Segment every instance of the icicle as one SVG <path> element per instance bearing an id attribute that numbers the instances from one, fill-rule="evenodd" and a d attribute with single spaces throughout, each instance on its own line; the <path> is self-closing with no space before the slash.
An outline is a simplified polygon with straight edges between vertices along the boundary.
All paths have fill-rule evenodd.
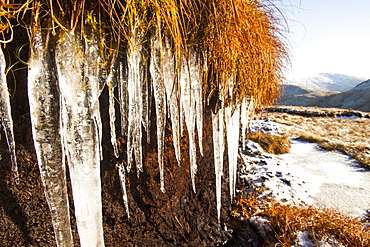
<path id="1" fill-rule="evenodd" d="M 9 151 L 10 151 L 10 155 L 12 170 L 14 178 L 16 184 L 18 184 L 19 180 L 18 170 L 16 158 L 15 146 L 15 142 L 13 128 L 13 122 L 11 112 L 11 108 L 8 89 L 5 71 L 6 64 L 3 52 L 0 47 L 0 122 L 3 127 Z"/>
<path id="2" fill-rule="evenodd" d="M 142 124 L 146 133 L 147 133 L 147 143 L 150 143 L 150 126 L 151 100 L 152 102 L 151 95 L 151 89 L 152 91 L 151 85 L 149 82 L 148 76 L 147 65 L 148 59 L 141 59 L 139 67 L 140 71 L 141 90 L 142 110 Z M 147 54 L 143 56 L 150 56 Z"/>
<path id="3" fill-rule="evenodd" d="M 212 114 L 213 139 L 214 153 L 215 170 L 216 184 L 216 200 L 218 216 L 218 222 L 220 223 L 221 204 L 221 200 L 222 180 L 221 180 L 223 173 L 223 165 L 224 143 L 224 117 L 223 108 L 221 108 L 216 114 Z"/>
<path id="4" fill-rule="evenodd" d="M 140 39 L 139 34 L 134 34 L 130 39 L 129 43 L 128 60 L 128 109 L 129 107 L 128 116 L 127 148 L 128 162 L 128 170 L 130 170 L 133 159 L 133 155 L 135 155 L 135 160 L 138 171 L 142 171 L 142 126 L 141 128 L 143 108 L 142 101 L 142 81 L 141 72 L 142 58 L 141 53 L 142 47 L 140 43 Z"/>
<path id="5" fill-rule="evenodd" d="M 195 53 L 192 53 L 190 59 L 190 64 L 191 86 L 191 98 L 192 96 L 194 103 L 195 101 L 196 115 L 196 122 L 198 133 L 198 137 L 199 147 L 201 155 L 203 155 L 203 144 L 202 146 L 203 138 L 203 127 L 202 129 L 203 123 L 203 100 L 202 87 L 201 82 L 202 84 L 202 71 L 197 60 L 196 55 Z"/>
<path id="6" fill-rule="evenodd" d="M 195 86 L 195 90 L 196 90 L 194 95 L 196 98 L 196 116 L 198 135 L 198 140 L 200 152 L 203 157 L 203 97 L 202 88 L 201 84 L 198 84 L 196 88 Z M 201 82 L 201 79 L 199 79 L 199 82 Z"/>
<path id="7" fill-rule="evenodd" d="M 245 97 L 242 102 L 241 111 L 241 115 L 242 133 L 242 150 L 245 150 L 246 135 L 246 131 L 248 127 L 250 121 L 252 117 L 253 111 L 254 111 L 253 100 L 248 101 L 247 97 L 246 99 Z"/>
<path id="8" fill-rule="evenodd" d="M 41 30 L 35 29 L 29 61 L 28 82 L 28 93 L 30 108 L 33 137 L 41 177 L 44 187 L 45 195 L 50 209 L 57 246 L 73 246 L 73 241 L 70 223 L 69 206 L 67 190 L 65 165 L 60 133 L 60 123 L 59 94 L 54 58 L 52 51 L 45 42 L 49 38 L 42 39 Z M 46 31 L 44 35 L 50 35 Z"/>
<path id="9" fill-rule="evenodd" d="M 128 114 L 127 109 L 128 111 L 128 102 L 127 81 L 127 70 L 124 66 L 123 62 L 119 62 L 119 72 L 118 89 L 118 93 L 120 109 L 121 121 L 121 135 L 123 136 L 127 136 L 128 118 Z"/>
<path id="10" fill-rule="evenodd" d="M 156 39 L 152 39 L 151 48 L 150 71 L 152 77 L 152 81 L 154 92 L 156 112 L 157 130 L 158 155 L 158 159 L 160 174 L 160 183 L 161 191 L 165 193 L 164 182 L 164 166 L 163 162 L 164 148 L 164 141 L 166 121 L 166 113 L 165 88 L 163 80 L 163 75 L 161 67 L 161 47 L 160 40 Z"/>
<path id="11" fill-rule="evenodd" d="M 225 110 L 226 111 L 225 118 L 227 133 L 228 150 L 229 170 L 230 195 L 232 201 L 235 194 L 235 188 L 237 169 L 237 158 L 239 143 L 239 134 L 240 112 L 240 107 L 238 106 L 235 107 L 231 105 L 228 105 Z"/>
<path id="12" fill-rule="evenodd" d="M 248 125 L 249 121 L 248 116 L 248 100 L 245 98 L 244 97 L 242 102 L 241 109 L 241 116 L 242 134 L 242 149 L 244 152 L 245 148 L 246 134 L 246 129 Z"/>
<path id="13" fill-rule="evenodd" d="M 104 246 L 102 222 L 101 183 L 100 176 L 100 161 L 99 157 L 100 147 L 99 131 L 100 127 L 97 120 L 100 116 L 99 104 L 98 99 L 100 92 L 98 76 L 99 74 L 99 50 L 97 42 L 94 37 L 89 37 L 89 40 L 85 39 L 85 52 L 79 42 L 81 38 L 73 33 L 65 33 L 59 40 L 56 49 L 56 61 L 60 90 L 62 100 L 61 104 L 63 145 L 66 152 L 72 185 L 72 189 L 74 201 L 77 226 L 79 234 L 81 246 Z"/>
<path id="14" fill-rule="evenodd" d="M 125 170 L 124 165 L 123 163 L 119 163 L 121 164 L 117 165 L 120 181 L 121 188 L 123 195 L 123 200 L 125 207 L 125 208 L 128 218 L 130 218 L 129 208 L 128 201 L 127 193 L 126 188 L 126 174 Z"/>
<path id="15" fill-rule="evenodd" d="M 195 97 L 192 92 L 191 83 L 191 74 L 194 68 L 190 67 L 191 66 L 185 58 L 183 58 L 180 77 L 179 79 L 180 83 L 180 91 L 181 95 L 180 99 L 182 110 L 184 115 L 189 137 L 189 142 L 190 164 L 190 170 L 192 182 L 194 193 L 196 192 L 195 185 L 195 176 L 197 171 L 196 154 L 195 132 L 196 116 L 196 106 Z"/>
<path id="16" fill-rule="evenodd" d="M 202 146 L 203 140 L 203 127 L 203 103 L 202 80 L 202 70 L 200 66 L 195 53 L 193 52 L 190 57 L 190 65 L 191 87 L 191 98 L 192 96 L 194 103 L 195 101 L 196 115 L 196 122 L 198 133 L 198 140 L 200 152 L 203 157 L 203 144 Z"/>
<path id="17" fill-rule="evenodd" d="M 116 71 L 115 72 L 114 64 L 116 63 L 116 59 L 114 57 L 112 60 L 112 65 L 109 72 L 106 83 L 108 87 L 109 97 L 109 109 L 110 123 L 110 127 L 111 143 L 113 147 L 115 157 L 118 158 L 119 156 L 118 148 L 117 144 L 116 135 L 116 128 L 115 123 L 116 119 L 115 108 L 115 100 L 114 91 L 117 85 L 117 81 L 114 79 Z"/>
<path id="18" fill-rule="evenodd" d="M 177 87 L 175 83 L 175 73 L 174 56 L 171 48 L 167 40 L 163 46 L 163 50 L 162 54 L 163 58 L 161 61 L 162 63 L 163 75 L 163 79 L 165 86 L 166 92 L 167 104 L 169 108 L 169 112 L 170 116 L 172 129 L 173 143 L 176 158 L 179 165 L 180 165 L 180 125 L 179 114 L 178 95 L 178 91 Z"/>

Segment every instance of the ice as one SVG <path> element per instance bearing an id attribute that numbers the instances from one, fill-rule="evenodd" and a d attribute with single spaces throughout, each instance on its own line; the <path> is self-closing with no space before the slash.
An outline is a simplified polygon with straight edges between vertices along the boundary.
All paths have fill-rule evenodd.
<path id="1" fill-rule="evenodd" d="M 165 86 L 163 80 L 163 72 L 161 64 L 161 41 L 156 38 L 152 40 L 151 48 L 150 71 L 152 78 L 153 87 L 154 91 L 155 103 L 156 112 L 157 130 L 158 155 L 158 159 L 160 174 L 160 187 L 162 192 L 165 192 L 164 183 L 164 166 L 163 162 L 164 148 L 164 141 L 166 121 L 166 95 Z"/>
<path id="2" fill-rule="evenodd" d="M 121 188 L 123 195 L 123 200 L 125 207 L 128 219 L 129 218 L 130 218 L 129 208 L 128 201 L 127 193 L 126 188 L 126 175 L 125 168 L 123 163 L 121 163 L 117 166 L 118 170 L 119 176 Z"/>
<path id="3" fill-rule="evenodd" d="M 250 122 L 251 121 L 253 117 L 254 108 L 253 100 L 248 100 L 247 98 L 243 98 L 241 109 L 241 116 L 240 114 L 242 129 L 242 138 L 241 136 L 242 142 L 242 149 L 243 151 L 247 148 L 245 146 L 246 140 L 246 132 Z"/>
<path id="4" fill-rule="evenodd" d="M 235 188 L 237 169 L 237 159 L 239 144 L 239 134 L 240 112 L 240 107 L 237 107 L 230 105 L 225 108 L 225 118 L 227 134 L 228 151 L 229 169 L 230 196 L 232 203 L 235 193 Z"/>
<path id="5" fill-rule="evenodd" d="M 66 171 L 60 133 L 60 117 L 58 81 L 56 77 L 56 69 L 53 61 L 54 55 L 52 47 L 47 47 L 48 33 L 42 37 L 41 30 L 35 29 L 29 61 L 28 82 L 28 93 L 30 109 L 33 137 L 41 177 L 44 187 L 45 196 L 49 206 L 57 245 L 60 246 L 73 246 L 73 240 L 71 230 L 69 208 L 66 179 Z"/>
<path id="6" fill-rule="evenodd" d="M 57 71 L 61 96 L 60 106 L 61 110 L 63 147 L 66 153 L 71 180 L 77 226 L 79 234 L 81 246 L 104 246 L 102 222 L 101 183 L 100 176 L 100 132 L 101 126 L 98 126 L 100 116 L 99 103 L 98 98 L 100 94 L 99 79 L 99 69 L 97 65 L 101 62 L 99 59 L 99 50 L 98 43 L 94 37 L 85 40 L 85 45 L 81 44 L 81 37 L 71 32 L 66 32 L 60 39 L 55 50 L 55 54 Z"/>
<path id="7" fill-rule="evenodd" d="M 116 131 L 115 120 L 116 122 L 115 107 L 115 97 L 114 92 L 117 85 L 116 76 L 115 66 L 116 60 L 117 59 L 113 58 L 111 68 L 110 68 L 106 83 L 108 87 L 109 97 L 109 109 L 110 123 L 110 127 L 111 133 L 110 131 L 111 139 L 111 143 L 113 147 L 115 157 L 118 158 L 119 156 L 118 148 L 117 144 Z"/>
<path id="8" fill-rule="evenodd" d="M 190 57 L 190 67 L 191 83 L 191 87 L 190 89 L 192 94 L 191 95 L 192 98 L 195 103 L 196 110 L 196 121 L 198 137 L 198 142 L 201 155 L 203 155 L 203 147 L 202 143 L 203 135 L 203 127 L 202 129 L 203 123 L 203 103 L 202 80 L 202 69 L 200 65 L 200 62 L 197 57 L 195 53 L 193 52 Z"/>
<path id="9" fill-rule="evenodd" d="M 186 126 L 188 131 L 189 141 L 190 167 L 191 178 L 192 180 L 193 191 L 196 192 L 195 185 L 195 176 L 197 171 L 196 154 L 195 132 L 196 120 L 196 104 L 193 87 L 192 89 L 193 82 L 195 79 L 192 75 L 197 72 L 195 65 L 195 61 L 192 61 L 193 57 L 190 55 L 188 59 L 184 57 L 182 61 L 180 76 L 179 80 L 180 82 L 180 99 L 182 111 L 184 115 Z"/>
<path id="10" fill-rule="evenodd" d="M 141 125 L 143 116 L 142 89 L 143 88 L 142 81 L 142 63 L 143 63 L 141 54 L 142 46 L 140 43 L 140 35 L 135 33 L 130 37 L 129 45 L 128 58 L 128 81 L 127 85 L 128 95 L 128 120 L 127 143 L 128 167 L 129 171 L 133 162 L 133 156 L 135 156 L 135 161 L 138 171 L 142 171 L 142 125 Z"/>
<path id="11" fill-rule="evenodd" d="M 167 104 L 169 109 L 169 113 L 171 121 L 173 141 L 173 144 L 177 161 L 179 165 L 180 163 L 180 125 L 179 112 L 178 95 L 178 91 L 177 84 L 175 81 L 175 71 L 174 56 L 171 48 L 168 41 L 166 40 L 163 46 L 162 57 L 163 55 L 162 63 L 163 75 L 163 79 L 166 91 L 167 100 Z"/>
<path id="12" fill-rule="evenodd" d="M 153 89 L 152 90 L 152 85 L 149 81 L 147 67 L 148 60 L 142 59 L 141 62 L 139 69 L 140 67 L 140 74 L 142 89 L 141 87 L 142 109 L 142 124 L 147 134 L 147 143 L 150 143 L 150 130 L 151 124 L 150 120 L 151 110 L 152 95 L 151 93 Z M 147 54 L 142 55 L 147 57 L 150 55 L 148 54 Z M 147 51 L 147 49 L 143 49 L 142 52 Z"/>
<path id="13" fill-rule="evenodd" d="M 212 114 L 213 139 L 214 153 L 215 172 L 216 182 L 216 199 L 218 218 L 220 224 L 221 201 L 222 181 L 223 169 L 224 144 L 224 110 L 221 108 L 216 114 Z"/>
<path id="14" fill-rule="evenodd" d="M 119 61 L 118 82 L 118 93 L 120 109 L 121 121 L 121 135 L 123 136 L 127 136 L 128 120 L 128 101 L 127 80 L 127 69 L 125 65 L 124 65 L 122 61 Z"/>
<path id="15" fill-rule="evenodd" d="M 14 177 L 15 183 L 18 184 L 18 170 L 16 158 L 15 146 L 15 142 L 13 128 L 13 122 L 11 112 L 11 108 L 9 95 L 7 83 L 6 76 L 5 72 L 6 64 L 3 52 L 0 47 L 0 122 L 3 127 L 9 151 L 10 151 L 10 155 L 12 170 Z"/>

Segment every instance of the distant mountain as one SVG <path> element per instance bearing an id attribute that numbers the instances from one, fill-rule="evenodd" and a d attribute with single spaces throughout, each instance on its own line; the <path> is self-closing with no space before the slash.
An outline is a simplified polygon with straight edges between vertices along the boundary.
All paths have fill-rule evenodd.
<path id="1" fill-rule="evenodd" d="M 331 84 L 327 84 L 325 81 L 320 85 L 316 80 L 317 83 L 313 85 L 305 85 L 307 87 L 290 85 L 284 85 L 284 92 L 282 97 L 278 104 L 279 105 L 306 106 L 331 107 L 337 108 L 352 109 L 370 112 L 370 80 L 360 82 L 356 85 L 352 85 L 353 81 L 346 84 L 342 81 L 339 82 L 337 87 L 335 83 Z M 350 89 L 344 92 L 340 92 L 338 89 L 343 90 L 347 85 L 351 85 Z M 336 91 L 329 91 L 330 88 L 338 88 Z M 341 75 L 334 78 L 344 78 L 346 77 Z M 304 81 L 308 83 L 308 80 Z M 307 89 L 308 86 L 311 89 Z"/>
<path id="2" fill-rule="evenodd" d="M 370 112 L 370 80 L 366 80 L 368 81 L 363 82 L 352 89 L 346 92 L 335 94 L 325 97 L 321 99 L 322 103 L 317 106 L 325 105 L 328 107 L 332 107 L 349 109 L 349 108 L 357 110 Z"/>
<path id="3" fill-rule="evenodd" d="M 352 89 L 351 90 L 351 91 L 364 90 L 370 89 L 370 80 L 366 80 L 368 81 L 365 81 L 359 84 Z"/>
<path id="4" fill-rule="evenodd" d="M 363 79 L 341 74 L 321 73 L 320 74 L 306 78 L 300 79 L 288 80 L 284 83 L 287 85 L 292 85 L 314 92 L 343 92 L 347 91 L 351 89 L 363 81 L 365 80 Z"/>

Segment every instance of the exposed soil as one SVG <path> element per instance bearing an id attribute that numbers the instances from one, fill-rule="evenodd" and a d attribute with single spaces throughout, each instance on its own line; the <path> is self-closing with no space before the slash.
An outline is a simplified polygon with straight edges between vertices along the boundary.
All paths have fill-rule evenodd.
<path id="1" fill-rule="evenodd" d="M 215 185 L 213 159 L 213 148 L 211 134 L 211 126 L 206 125 L 204 139 L 204 156 L 198 155 L 198 173 L 196 179 L 196 195 L 192 190 L 189 172 L 189 159 L 187 137 L 182 138 L 182 158 L 180 167 L 177 163 L 172 145 L 172 137 L 169 131 L 166 136 L 165 167 L 165 185 L 166 193 L 160 192 L 156 143 L 152 143 L 145 146 L 144 171 L 138 179 L 135 167 L 129 175 L 127 188 L 131 217 L 128 219 L 124 208 L 118 175 L 115 166 L 116 161 L 112 154 L 108 136 L 104 142 L 104 160 L 101 166 L 104 235 L 106 246 L 214 246 L 222 243 L 229 238 L 223 227 L 218 227 L 215 200 Z M 33 145 L 29 119 L 26 113 L 16 124 L 17 155 L 20 175 L 20 184 L 15 186 L 10 169 L 9 155 L 3 136 L 0 144 L 1 159 L 0 188 L 0 228 L 2 233 L 0 239 L 0 246 L 55 246 L 55 243 L 49 210 L 44 195 Z M 224 186 L 223 199 L 224 206 L 222 212 L 221 221 L 226 223 L 228 216 L 229 200 L 227 186 Z M 77 246 L 78 238 L 75 223 L 72 218 L 75 242 Z M 154 131 L 152 135 L 152 142 L 156 142 Z M 73 219 L 73 205 L 70 206 Z M 109 130 L 109 125 L 104 128 Z M 205 121 L 210 123 L 209 118 Z"/>
<path id="2" fill-rule="evenodd" d="M 205 114 L 203 137 L 204 156 L 197 155 L 198 170 L 196 178 L 196 194 L 192 189 L 189 169 L 188 137 L 184 135 L 181 141 L 181 166 L 177 164 L 172 144 L 172 137 L 169 122 L 167 126 L 164 161 L 165 165 L 165 194 L 160 191 L 155 124 L 154 117 L 152 122 L 151 143 L 144 145 L 144 171 L 137 178 L 136 167 L 128 175 L 127 188 L 130 212 L 130 219 L 126 214 L 115 163 L 125 161 L 125 140 L 120 136 L 122 158 L 118 161 L 114 156 L 110 142 L 108 112 L 107 91 L 101 96 L 101 108 L 103 124 L 103 141 L 104 159 L 101 163 L 102 197 L 104 237 L 106 246 L 220 246 L 232 237 L 225 229 L 225 224 L 236 230 L 232 234 L 236 237 L 227 243 L 227 246 L 237 246 L 242 241 L 245 246 L 264 246 L 264 241 L 252 228 L 248 222 L 237 219 L 230 221 L 229 214 L 231 208 L 228 187 L 227 175 L 223 176 L 221 227 L 218 223 L 216 205 L 211 116 L 209 108 Z M 33 143 L 27 96 L 27 69 L 12 52 L 23 46 L 20 59 L 27 62 L 27 47 L 28 37 L 24 28 L 15 28 L 14 31 L 18 38 L 16 43 L 10 43 L 5 50 L 8 65 L 15 64 L 13 68 L 17 73 L 8 73 L 8 84 L 11 95 L 17 158 L 20 181 L 18 185 L 14 184 L 13 175 L 11 171 L 9 154 L 3 132 L 0 133 L 0 246 L 56 246 L 54 236 L 50 213 L 44 194 Z M 68 180 L 72 229 L 75 245 L 80 246 L 74 215 L 73 201 L 70 184 Z M 228 174 L 225 153 L 224 174 Z M 240 238 L 240 234 L 249 238 Z"/>

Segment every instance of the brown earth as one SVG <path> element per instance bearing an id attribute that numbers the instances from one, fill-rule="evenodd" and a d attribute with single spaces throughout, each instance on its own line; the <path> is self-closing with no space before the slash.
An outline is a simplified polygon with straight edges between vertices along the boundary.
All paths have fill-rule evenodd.
<path id="1" fill-rule="evenodd" d="M 131 217 L 128 219 L 124 208 L 118 175 L 115 165 L 119 161 L 114 158 L 109 135 L 107 92 L 105 90 L 101 98 L 101 108 L 103 123 L 103 139 L 104 159 L 101 164 L 103 223 L 105 242 L 106 246 L 217 246 L 231 237 L 224 228 L 218 226 L 216 206 L 212 136 L 209 113 L 205 121 L 205 127 L 203 143 L 204 147 L 204 157 L 200 155 L 198 149 L 198 173 L 196 179 L 197 194 L 193 194 L 189 172 L 189 158 L 187 136 L 182 137 L 182 155 L 181 166 L 177 165 L 172 144 L 169 126 L 166 135 L 166 146 L 164 159 L 165 165 L 165 183 L 166 193 L 162 193 L 159 188 L 159 173 L 157 155 L 156 135 L 155 131 L 150 132 L 153 142 L 144 146 L 144 171 L 138 179 L 135 167 L 128 177 L 127 189 Z M 18 42 L 9 43 L 4 51 L 8 65 L 15 64 L 13 69 L 16 73 L 8 73 L 7 77 L 12 106 L 17 155 L 20 179 L 19 185 L 14 184 L 10 167 L 9 154 L 3 132 L 0 135 L 0 246 L 55 246 L 54 235 L 49 211 L 44 194 L 33 144 L 28 104 L 27 89 L 27 68 L 19 60 L 28 61 L 27 47 L 28 37 L 24 28 L 14 28 Z M 221 218 L 222 226 L 228 221 L 228 213 L 230 206 L 227 181 L 225 179 L 223 193 L 223 206 Z M 79 242 L 74 216 L 73 202 L 69 185 L 70 208 L 72 221 L 73 235 L 77 247 Z M 21 57 L 15 57 L 15 51 L 21 47 L 24 48 L 19 53 Z M 122 160 L 126 160 L 124 148 L 121 154 Z M 155 129 L 155 120 L 151 129 Z M 124 138 L 119 139 L 124 145 Z"/>
<path id="2" fill-rule="evenodd" d="M 118 174 L 115 168 L 116 161 L 112 154 L 108 137 L 104 142 L 104 159 L 101 166 L 104 236 L 106 246 L 215 246 L 227 240 L 228 236 L 223 228 L 218 226 L 215 200 L 215 184 L 213 162 L 213 150 L 211 132 L 205 130 L 204 143 L 204 157 L 198 155 L 198 173 L 196 179 L 196 195 L 192 190 L 189 172 L 189 155 L 187 151 L 187 141 L 185 136 L 182 141 L 182 155 L 181 166 L 178 166 L 174 153 L 170 133 L 166 134 L 165 169 L 165 185 L 166 193 L 162 193 L 159 188 L 159 174 L 156 144 L 145 145 L 144 170 L 138 179 L 135 168 L 129 175 L 127 189 L 131 217 L 127 219 L 120 188 Z M 36 157 L 33 147 L 30 125 L 28 115 L 24 115 L 23 122 L 17 122 L 16 134 L 17 148 L 17 154 L 20 176 L 20 184 L 15 186 L 10 169 L 9 156 L 3 136 L 0 144 L 1 159 L 0 190 L 0 228 L 2 233 L 0 239 L 0 246 L 55 246 L 50 214 L 43 192 L 43 188 L 39 174 Z M 224 186 L 223 199 L 222 222 L 226 222 L 228 217 L 229 203 L 227 188 L 229 186 Z M 75 242 L 79 243 L 74 219 L 72 219 Z M 155 143 L 155 133 L 151 134 Z M 70 209 L 73 217 L 73 204 Z M 204 126 L 209 130 L 209 126 Z"/>
<path id="3" fill-rule="evenodd" d="M 182 137 L 182 155 L 181 166 L 178 166 L 172 145 L 170 130 L 167 123 L 166 150 L 164 159 L 165 165 L 165 193 L 161 192 L 159 186 L 159 174 L 156 144 L 145 145 L 144 170 L 138 179 L 135 167 L 128 177 L 127 188 L 130 212 L 130 219 L 126 214 L 122 198 L 118 175 L 115 166 L 117 161 L 114 157 L 108 134 L 103 141 L 104 153 L 105 158 L 101 164 L 103 219 L 104 237 L 106 246 L 240 246 L 269 246 L 248 221 L 230 217 L 231 206 L 229 196 L 227 175 L 223 179 L 221 228 L 218 224 L 216 206 L 212 135 L 209 115 L 205 119 L 203 144 L 204 148 L 204 157 L 200 155 L 198 149 L 198 171 L 196 179 L 196 195 L 192 190 L 189 168 L 189 159 L 187 137 Z M 30 115 L 26 114 L 17 119 L 15 129 L 17 145 L 17 153 L 20 181 L 19 185 L 14 184 L 10 166 L 9 153 L 2 133 L 0 144 L 0 232 L 0 246 L 56 246 L 49 210 L 44 195 L 33 144 L 29 119 Z M 76 246 L 79 246 L 78 234 L 74 216 L 73 200 L 69 183 L 69 193 L 72 228 Z M 225 230 L 226 225 L 234 230 L 233 236 Z M 109 130 L 108 121 L 104 121 L 104 129 Z M 224 175 L 228 173 L 225 159 Z M 157 133 L 153 131 L 151 136 L 153 141 Z"/>

